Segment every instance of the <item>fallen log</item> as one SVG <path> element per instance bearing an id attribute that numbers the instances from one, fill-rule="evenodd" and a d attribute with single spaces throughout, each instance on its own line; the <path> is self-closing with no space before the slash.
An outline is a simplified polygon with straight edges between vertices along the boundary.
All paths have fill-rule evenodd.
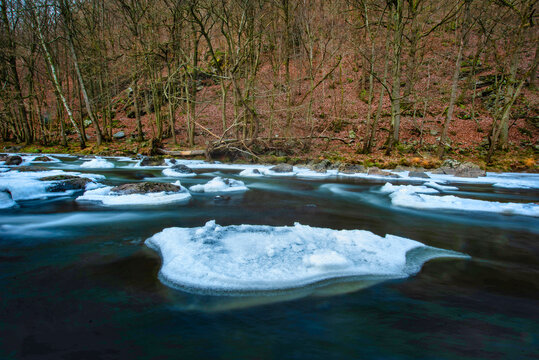
<path id="1" fill-rule="evenodd" d="M 195 150 L 175 151 L 171 151 L 163 149 L 158 149 L 159 153 L 164 155 L 179 156 L 186 156 L 184 157 L 193 156 L 205 156 L 206 154 L 206 150 Z"/>

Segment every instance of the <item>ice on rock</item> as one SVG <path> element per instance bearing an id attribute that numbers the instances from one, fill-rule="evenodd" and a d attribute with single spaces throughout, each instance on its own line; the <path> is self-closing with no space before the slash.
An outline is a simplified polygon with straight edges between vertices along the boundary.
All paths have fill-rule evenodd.
<path id="1" fill-rule="evenodd" d="M 119 194 L 112 191 L 113 187 L 109 186 L 104 187 L 87 191 L 76 199 L 78 201 L 88 201 L 99 202 L 106 206 L 127 206 L 132 205 L 136 206 L 145 205 L 156 205 L 179 204 L 187 204 L 191 198 L 190 193 L 184 188 L 178 192 L 167 192 L 163 191 L 159 192 L 140 193 L 130 194 Z M 173 185 L 181 186 L 179 180 Z"/>
<path id="2" fill-rule="evenodd" d="M 12 169 L 12 171 L 0 173 L 0 190 L 8 190 L 15 202 L 22 200 L 31 200 L 52 197 L 71 195 L 77 190 L 55 191 L 50 191 L 51 184 L 55 181 L 40 181 L 40 179 L 48 177 L 68 175 L 84 177 L 94 181 L 86 185 L 86 190 L 96 186 L 95 180 L 103 178 L 103 176 L 94 174 L 83 174 L 76 172 L 65 172 L 61 170 L 40 171 L 20 172 Z"/>
<path id="3" fill-rule="evenodd" d="M 205 184 L 200 184 L 194 185 L 189 188 L 191 192 L 206 193 L 212 193 L 235 192 L 243 192 L 249 190 L 242 181 L 226 178 L 216 177 Z"/>
<path id="4" fill-rule="evenodd" d="M 253 168 L 249 168 L 244 170 L 239 173 L 240 176 L 249 177 L 263 177 L 264 175 L 264 170 L 262 169 Z"/>
<path id="5" fill-rule="evenodd" d="M 179 164 L 169 168 L 167 168 L 162 171 L 163 175 L 171 177 L 193 177 L 198 175 L 190 168 L 184 165 L 180 164 Z"/>
<path id="6" fill-rule="evenodd" d="M 336 230 L 306 226 L 297 223 L 290 227 L 247 225 L 218 226 L 213 220 L 204 226 L 196 228 L 167 228 L 146 240 L 146 245 L 160 253 L 163 261 L 160 276 L 164 283 L 196 292 L 226 293 L 291 289 L 327 280 L 348 277 L 359 277 L 369 279 L 403 278 L 418 272 L 425 261 L 438 257 L 467 257 L 460 253 L 429 247 L 416 241 L 392 235 L 381 237 L 364 230 Z M 429 249 L 429 256 L 410 257 L 407 252 L 416 248 Z"/>
<path id="7" fill-rule="evenodd" d="M 96 157 L 96 158 L 89 161 L 87 161 L 80 165 L 81 168 L 114 168 L 114 164 L 102 158 Z"/>
<path id="8" fill-rule="evenodd" d="M 531 203 L 505 203 L 473 199 L 463 198 L 451 195 L 441 196 L 427 195 L 430 193 L 437 193 L 437 190 L 423 186 L 402 185 L 398 186 L 387 183 L 381 188 L 381 192 L 389 194 L 393 205 L 404 207 L 420 209 L 436 209 L 449 210 L 490 212 L 506 214 L 515 214 L 529 216 L 539 217 L 539 205 Z"/>

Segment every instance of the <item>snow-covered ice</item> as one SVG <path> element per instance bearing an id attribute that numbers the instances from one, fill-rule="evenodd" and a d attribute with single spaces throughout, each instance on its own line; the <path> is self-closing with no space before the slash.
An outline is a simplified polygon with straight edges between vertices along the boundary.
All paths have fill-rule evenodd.
<path id="1" fill-rule="evenodd" d="M 4 189 L 10 192 L 14 201 L 40 199 L 50 197 L 54 197 L 70 195 L 76 192 L 76 190 L 68 190 L 64 192 L 52 192 L 48 191 L 52 183 L 58 181 L 40 181 L 39 178 L 62 175 L 69 175 L 78 176 L 90 179 L 94 182 L 86 185 L 86 189 L 90 189 L 93 187 L 98 186 L 95 181 L 104 178 L 102 175 L 92 174 L 82 174 L 78 172 L 65 172 L 60 170 L 20 172 L 15 169 L 14 170 L 0 173 L 0 190 Z"/>
<path id="2" fill-rule="evenodd" d="M 194 228 L 167 228 L 146 240 L 146 245 L 160 253 L 163 262 L 159 277 L 167 284 L 197 291 L 222 292 L 260 291 L 296 288 L 325 280 L 346 277 L 385 278 L 403 278 L 418 272 L 424 262 L 437 257 L 468 257 L 463 254 L 430 247 L 416 241 L 392 235 L 381 237 L 365 230 L 336 230 L 306 226 L 297 223 L 290 227 L 279 227 L 251 225 L 220 226 L 210 220 L 205 226 Z M 410 251 L 419 248 L 429 249 L 429 256 L 409 256 Z"/>
<path id="3" fill-rule="evenodd" d="M 114 164 L 102 158 L 96 157 L 97 158 L 85 162 L 80 165 L 81 168 L 114 168 Z"/>
<path id="4" fill-rule="evenodd" d="M 90 201 L 99 202 L 106 206 L 118 206 L 141 205 L 154 205 L 177 204 L 183 204 L 188 203 L 191 197 L 190 193 L 184 188 L 179 192 L 159 192 L 140 194 L 130 194 L 124 195 L 113 192 L 111 186 L 107 186 L 100 188 L 87 191 L 76 199 L 78 201 Z M 180 186 L 179 181 L 174 184 Z"/>
<path id="5" fill-rule="evenodd" d="M 174 169 L 174 167 L 170 168 L 167 168 L 162 171 L 163 175 L 171 177 L 193 177 L 197 176 L 197 174 L 191 170 L 191 172 L 183 171 L 178 171 Z"/>
<path id="6" fill-rule="evenodd" d="M 226 178 L 216 177 L 205 184 L 200 184 L 194 185 L 189 188 L 192 192 L 216 193 L 231 192 L 243 192 L 249 190 L 242 181 Z"/>
<path id="7" fill-rule="evenodd" d="M 438 193 L 437 190 L 423 186 L 402 185 L 398 186 L 387 183 L 381 188 L 381 192 L 389 194 L 393 205 L 397 206 L 420 209 L 436 209 L 449 210 L 490 212 L 506 214 L 514 214 L 539 217 L 539 205 L 531 203 L 506 203 L 473 199 L 463 198 L 451 195 L 442 196 L 428 195 L 434 193 Z"/>

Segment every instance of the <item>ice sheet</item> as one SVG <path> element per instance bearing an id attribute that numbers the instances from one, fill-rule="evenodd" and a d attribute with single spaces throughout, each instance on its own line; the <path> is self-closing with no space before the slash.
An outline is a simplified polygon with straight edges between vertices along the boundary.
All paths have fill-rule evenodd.
<path id="1" fill-rule="evenodd" d="M 0 189 L 6 189 L 10 192 L 14 201 L 39 199 L 42 198 L 62 196 L 73 194 L 75 190 L 70 190 L 63 192 L 48 192 L 47 190 L 53 182 L 49 181 L 41 181 L 38 179 L 45 177 L 61 175 L 71 175 L 83 177 L 96 181 L 98 179 L 102 179 L 103 175 L 91 174 L 82 174 L 78 172 L 65 172 L 61 170 L 56 170 L 32 172 L 20 172 L 15 169 L 11 171 L 0 173 Z M 85 189 L 89 189 L 97 184 L 93 183 L 88 183 Z"/>
<path id="2" fill-rule="evenodd" d="M 398 186 L 387 183 L 381 188 L 381 192 L 389 194 L 393 205 L 419 209 L 439 209 L 465 211 L 472 211 L 491 212 L 505 214 L 514 214 L 539 217 L 539 205 L 531 203 L 506 203 L 473 199 L 463 198 L 451 195 L 441 196 L 427 195 L 430 193 L 436 193 L 439 191 L 423 186 L 418 186 L 404 185 Z"/>
<path id="3" fill-rule="evenodd" d="M 392 235 L 381 237 L 364 230 L 336 230 L 306 226 L 298 223 L 290 227 L 281 227 L 246 225 L 220 226 L 211 220 L 205 226 L 196 228 L 167 228 L 146 240 L 146 245 L 160 253 L 163 261 L 160 277 L 167 284 L 197 291 L 224 292 L 259 291 L 295 288 L 329 279 L 347 277 L 397 278 L 406 277 L 418 272 L 423 262 L 436 257 L 466 257 L 459 253 L 428 247 L 416 241 Z M 431 249 L 433 256 L 409 257 L 408 251 L 423 247 Z"/>
<path id="4" fill-rule="evenodd" d="M 243 192 L 249 190 L 242 181 L 226 178 L 216 177 L 205 184 L 200 184 L 194 185 L 189 188 L 191 192 L 208 193 L 212 193 L 235 192 Z"/>
<path id="5" fill-rule="evenodd" d="M 191 197 L 188 191 L 184 188 L 179 192 L 160 192 L 141 194 L 120 195 L 111 191 L 112 187 L 110 186 L 109 186 L 87 191 L 76 199 L 78 201 L 92 201 L 99 202 L 106 206 L 153 205 L 178 204 L 183 204 L 188 203 Z"/>

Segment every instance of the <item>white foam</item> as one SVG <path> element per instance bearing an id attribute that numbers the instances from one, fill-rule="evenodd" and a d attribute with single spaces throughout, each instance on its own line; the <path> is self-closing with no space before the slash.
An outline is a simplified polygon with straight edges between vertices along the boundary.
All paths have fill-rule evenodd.
<path id="1" fill-rule="evenodd" d="M 450 195 L 446 196 L 440 196 L 426 195 L 429 193 L 438 192 L 434 189 L 427 188 L 423 186 L 412 186 L 408 185 L 397 186 L 387 183 L 382 187 L 381 191 L 389 194 L 393 205 L 404 207 L 422 209 L 439 209 L 465 211 L 473 211 L 490 212 L 506 214 L 514 214 L 539 217 L 539 205 L 531 203 L 505 203 L 463 198 Z"/>
<path id="2" fill-rule="evenodd" d="M 0 191 L 0 209 L 5 209 L 10 208 L 16 205 L 16 203 L 12 198 L 10 194 L 4 191 Z"/>
<path id="3" fill-rule="evenodd" d="M 216 193 L 231 192 L 243 192 L 249 190 L 242 181 L 226 178 L 216 177 L 205 184 L 200 184 L 194 185 L 189 188 L 193 192 Z"/>
<path id="4" fill-rule="evenodd" d="M 102 158 L 96 157 L 96 158 L 89 161 L 87 161 L 80 165 L 81 168 L 114 168 L 114 164 Z"/>
<path id="5" fill-rule="evenodd" d="M 179 192 L 160 192 L 141 194 L 134 194 L 122 195 L 111 191 L 112 187 L 110 186 L 104 187 L 87 191 L 76 199 L 78 201 L 90 201 L 99 202 L 106 206 L 118 206 L 141 205 L 155 205 L 178 204 L 183 204 L 188 203 L 191 197 L 188 191 L 184 188 Z"/>
<path id="6" fill-rule="evenodd" d="M 146 240 L 146 245 L 160 253 L 163 261 L 160 276 L 166 283 L 186 288 L 222 292 L 286 289 L 298 287 L 334 278 L 353 276 L 396 278 L 406 277 L 418 271 L 423 262 L 434 257 L 463 257 L 463 254 L 432 248 L 435 254 L 418 261 L 407 259 L 407 254 L 411 249 L 426 247 L 417 241 L 391 235 L 381 237 L 367 231 L 359 230 L 336 230 L 306 226 L 297 223 L 291 227 L 280 227 L 245 225 L 237 225 L 222 227 L 211 221 L 204 226 L 196 228 L 167 228 Z"/>

